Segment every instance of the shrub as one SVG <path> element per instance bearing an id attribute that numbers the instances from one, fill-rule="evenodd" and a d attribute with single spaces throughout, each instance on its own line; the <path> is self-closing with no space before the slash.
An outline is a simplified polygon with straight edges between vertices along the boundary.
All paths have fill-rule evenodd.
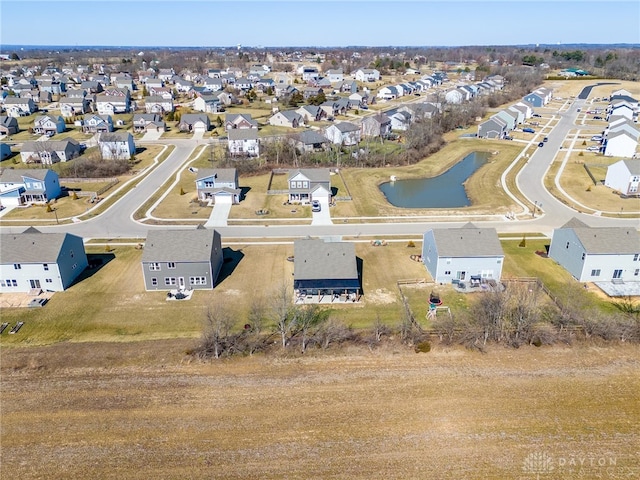
<path id="1" fill-rule="evenodd" d="M 426 353 L 430 352 L 431 348 L 431 346 L 430 342 L 425 340 L 426 341 L 419 342 L 415 347 L 415 352 L 418 353 Z"/>
<path id="2" fill-rule="evenodd" d="M 407 247 L 412 248 L 416 247 L 415 246 L 415 243 L 413 241 L 409 241 L 407 245 Z"/>

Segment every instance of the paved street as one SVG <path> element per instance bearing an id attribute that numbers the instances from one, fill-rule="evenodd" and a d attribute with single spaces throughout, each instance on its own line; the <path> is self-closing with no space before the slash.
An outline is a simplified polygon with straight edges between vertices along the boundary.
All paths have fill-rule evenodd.
<path id="1" fill-rule="evenodd" d="M 500 233 L 513 233 L 538 231 L 548 235 L 575 215 L 589 225 L 598 226 L 610 225 L 638 227 L 638 219 L 611 218 L 577 213 L 551 195 L 544 186 L 543 179 L 556 154 L 570 130 L 578 128 L 594 128 L 574 125 L 578 109 L 584 106 L 586 100 L 577 98 L 567 111 L 558 114 L 560 120 L 548 136 L 549 140 L 544 148 L 538 148 L 517 177 L 518 188 L 532 202 L 541 207 L 543 214 L 538 210 L 529 218 L 522 220 L 497 220 L 495 215 L 488 215 L 485 220 L 473 219 L 474 223 L 488 227 L 494 227 Z M 162 185 L 182 167 L 196 148 L 208 142 L 195 137 L 191 139 L 160 140 L 145 142 L 151 144 L 175 144 L 175 150 L 132 189 L 105 211 L 92 219 L 72 224 L 37 228 L 47 231 L 66 231 L 87 238 L 125 238 L 146 237 L 148 230 L 156 228 L 185 228 L 178 225 L 170 226 L 145 225 L 134 220 L 133 215 Z M 219 230 L 223 238 L 254 238 L 320 236 L 359 236 L 422 235 L 427 229 L 461 226 L 469 220 L 465 217 L 450 217 L 445 220 L 401 223 L 357 223 L 353 220 L 339 222 L 330 218 L 330 206 L 325 202 L 320 213 L 314 213 L 312 225 L 279 225 L 275 222 L 270 222 L 269 226 L 255 225 L 227 226 L 226 219 L 228 212 L 217 209 L 206 224 Z M 2 227 L 2 232 L 22 232 L 25 226 L 15 227 Z M 541 141 L 543 136 L 539 135 L 532 142 Z"/>

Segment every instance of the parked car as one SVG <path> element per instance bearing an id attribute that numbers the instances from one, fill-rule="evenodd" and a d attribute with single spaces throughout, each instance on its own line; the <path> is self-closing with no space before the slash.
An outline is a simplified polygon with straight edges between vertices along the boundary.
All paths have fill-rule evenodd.
<path id="1" fill-rule="evenodd" d="M 541 117 L 541 115 L 536 113 L 532 114 L 533 117 Z"/>
<path id="2" fill-rule="evenodd" d="M 596 120 L 601 120 L 604 118 L 601 116 L 594 116 L 593 119 Z"/>
<path id="3" fill-rule="evenodd" d="M 535 133 L 535 131 L 531 128 L 524 128 L 521 130 L 525 133 Z"/>
<path id="4" fill-rule="evenodd" d="M 319 201 L 318 200 L 314 200 L 311 202 L 312 208 L 312 212 L 320 212 L 321 210 L 321 206 Z"/>
<path id="5" fill-rule="evenodd" d="M 504 139 L 507 140 L 513 140 L 513 137 L 509 136 L 505 136 Z"/>
<path id="6" fill-rule="evenodd" d="M 591 141 L 602 141 L 603 137 L 601 136 L 596 135 L 591 137 Z"/>
<path id="7" fill-rule="evenodd" d="M 548 137 L 544 137 L 543 142 L 547 142 L 548 141 Z"/>
<path id="8" fill-rule="evenodd" d="M 598 146 L 590 146 L 585 150 L 593 152 L 598 152 L 600 149 L 600 147 Z"/>
<path id="9" fill-rule="evenodd" d="M 544 147 L 544 142 L 539 142 L 538 145 L 538 147 Z"/>

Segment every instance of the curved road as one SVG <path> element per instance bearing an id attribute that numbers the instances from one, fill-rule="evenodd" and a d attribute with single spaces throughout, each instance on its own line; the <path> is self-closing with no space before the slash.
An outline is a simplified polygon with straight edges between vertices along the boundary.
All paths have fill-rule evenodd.
<path id="1" fill-rule="evenodd" d="M 479 225 L 496 228 L 499 233 L 516 233 L 537 231 L 550 235 L 553 229 L 560 226 L 574 216 L 593 226 L 629 226 L 637 228 L 639 223 L 637 218 L 619 219 L 577 213 L 551 195 L 544 186 L 543 179 L 557 152 L 571 129 L 591 127 L 579 127 L 574 124 L 578 109 L 584 106 L 586 95 L 580 95 L 567 112 L 559 114 L 560 120 L 548 136 L 549 139 L 544 148 L 538 148 L 518 175 L 516 180 L 519 190 L 533 203 L 542 204 L 544 215 L 525 220 L 496 221 L 494 216 L 488 216 L 486 221 L 473 221 Z M 77 223 L 56 226 L 38 227 L 44 231 L 58 231 L 69 232 L 85 238 L 131 238 L 146 237 L 148 229 L 186 228 L 182 226 L 160 226 L 141 224 L 133 219 L 133 214 L 176 172 L 182 167 L 196 148 L 206 142 L 201 140 L 177 140 L 146 142 L 150 143 L 175 145 L 174 151 L 133 188 L 101 214 L 91 219 Z M 395 235 L 421 235 L 430 228 L 459 227 L 469 220 L 462 215 L 459 221 L 441 221 L 398 223 L 350 223 L 327 225 L 249 225 L 215 227 L 224 238 L 255 238 L 319 236 L 372 236 Z M 3 227 L 2 232 L 22 232 L 26 227 Z"/>

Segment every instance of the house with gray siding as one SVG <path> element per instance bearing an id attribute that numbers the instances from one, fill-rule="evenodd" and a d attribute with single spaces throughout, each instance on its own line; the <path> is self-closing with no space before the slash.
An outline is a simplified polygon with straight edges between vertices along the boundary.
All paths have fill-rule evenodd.
<path id="1" fill-rule="evenodd" d="M 68 233 L 43 233 L 34 228 L 30 228 L 21 234 L 7 233 L 0 234 L 0 293 L 29 292 L 33 289 L 56 292 L 66 290 L 88 265 L 87 259 L 82 238 Z"/>
<path id="2" fill-rule="evenodd" d="M 294 289 L 297 301 L 306 303 L 310 299 L 313 303 L 341 301 L 356 301 L 360 299 L 361 289 L 360 274 L 354 244 L 347 242 L 326 242 L 320 239 L 299 239 L 294 241 Z"/>
<path id="3" fill-rule="evenodd" d="M 500 280 L 504 258 L 504 253 L 495 228 L 479 228 L 470 222 L 459 228 L 440 228 L 428 230 L 424 235 L 422 257 L 425 266 L 435 281 L 439 283 L 470 282 L 472 278 L 480 280 Z"/>
<path id="4" fill-rule="evenodd" d="M 223 264 L 223 254 L 220 235 L 216 230 L 199 227 L 189 230 L 150 230 L 147 236 L 141 262 L 144 282 L 146 291 L 181 289 L 213 289 Z"/>
<path id="5" fill-rule="evenodd" d="M 332 193 L 330 181 L 330 174 L 329 169 L 323 168 L 312 168 L 308 169 L 296 169 L 289 172 L 288 182 L 289 184 L 289 202 L 296 202 L 309 203 L 313 200 L 327 199 L 330 203 Z"/>
<path id="6" fill-rule="evenodd" d="M 496 115 L 493 116 L 478 125 L 478 138 L 482 138 L 499 139 L 503 138 L 507 132 L 507 126 L 504 120 Z"/>
<path id="7" fill-rule="evenodd" d="M 594 282 L 599 281 L 612 282 L 640 282 L 640 235 L 636 229 L 627 227 L 591 227 L 577 219 L 573 218 L 563 226 L 554 230 L 549 250 L 549 256 L 559 264 L 580 282 Z"/>

